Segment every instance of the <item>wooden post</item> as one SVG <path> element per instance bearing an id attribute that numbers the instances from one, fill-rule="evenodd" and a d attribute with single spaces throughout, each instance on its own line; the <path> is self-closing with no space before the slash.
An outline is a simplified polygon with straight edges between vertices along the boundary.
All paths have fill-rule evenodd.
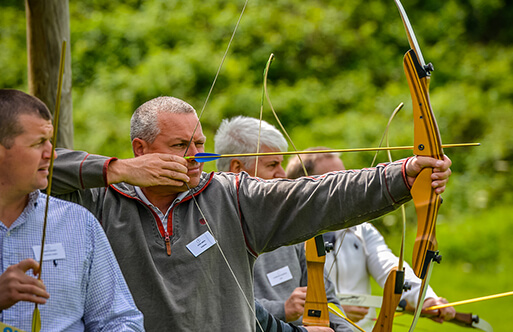
<path id="1" fill-rule="evenodd" d="M 62 90 L 61 108 L 56 146 L 58 147 L 73 148 L 73 122 L 72 118 L 71 73 L 70 35 L 69 20 L 69 5 L 68 0 L 25 0 L 27 28 L 28 72 L 28 81 L 29 93 L 41 99 L 48 107 L 53 114 L 55 107 L 58 80 L 61 45 L 63 40 L 67 40 L 66 60 Z"/>

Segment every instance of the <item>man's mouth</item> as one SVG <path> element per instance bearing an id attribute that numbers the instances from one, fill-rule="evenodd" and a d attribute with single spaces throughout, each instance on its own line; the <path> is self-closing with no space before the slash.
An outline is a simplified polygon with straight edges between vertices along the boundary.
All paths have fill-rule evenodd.
<path id="1" fill-rule="evenodd" d="M 196 168 L 189 168 L 188 170 L 188 174 L 196 174 L 200 172 L 200 168 L 198 167 Z"/>

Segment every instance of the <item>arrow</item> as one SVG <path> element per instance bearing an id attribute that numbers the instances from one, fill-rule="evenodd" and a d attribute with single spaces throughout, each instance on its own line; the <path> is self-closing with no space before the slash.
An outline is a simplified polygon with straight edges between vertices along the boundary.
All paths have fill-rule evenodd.
<path id="1" fill-rule="evenodd" d="M 492 299 L 509 296 L 513 295 L 513 291 L 502 293 L 481 297 L 454 302 L 440 305 L 432 306 L 428 308 L 427 308 L 423 310 L 430 311 L 444 308 L 449 307 L 466 304 L 482 301 Z"/>
<path id="2" fill-rule="evenodd" d="M 41 281 L 44 248 L 45 242 L 48 217 L 49 201 L 51 192 L 53 173 L 53 166 L 55 158 L 55 152 L 57 137 L 59 118 L 60 104 L 62 89 L 66 49 L 66 43 L 65 39 L 62 43 L 60 61 L 58 82 L 56 102 L 54 116 L 54 122 L 53 126 L 54 128 L 50 161 L 49 170 L 46 201 L 43 227 L 41 243 L 41 249 L 39 263 L 39 267 L 38 280 Z M 41 329 L 41 321 L 40 312 L 38 308 L 38 304 L 36 302 L 34 309 L 32 319 L 32 332 L 39 332 Z"/>
<path id="3" fill-rule="evenodd" d="M 413 150 L 414 146 L 400 146 L 396 147 L 382 147 L 360 148 L 337 149 L 321 150 L 292 151 L 280 152 L 247 153 L 235 154 L 226 154 L 204 153 L 198 153 L 193 156 L 186 156 L 185 159 L 193 159 L 199 162 L 207 162 L 216 160 L 222 158 L 244 157 L 261 156 L 286 155 L 311 154 L 330 153 L 353 152 L 375 151 L 404 150 Z M 447 144 L 441 146 L 444 148 L 465 147 L 480 146 L 480 143 L 460 143 L 458 144 Z"/>

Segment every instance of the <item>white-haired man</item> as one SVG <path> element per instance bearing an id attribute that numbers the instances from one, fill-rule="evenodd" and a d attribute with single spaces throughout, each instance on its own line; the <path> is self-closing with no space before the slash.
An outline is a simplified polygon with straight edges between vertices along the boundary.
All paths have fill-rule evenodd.
<path id="1" fill-rule="evenodd" d="M 254 283 L 255 297 L 271 314 L 280 319 L 300 326 L 305 304 L 307 284 L 307 272 L 304 242 L 291 246 L 284 246 L 270 252 L 261 254 L 256 261 L 254 268 Z M 283 135 L 273 126 L 265 121 L 243 116 L 238 116 L 231 119 L 223 120 L 215 135 L 215 152 L 219 154 L 252 153 L 258 150 L 264 152 L 282 152 L 287 150 L 288 145 Z M 218 170 L 239 173 L 243 171 L 249 174 L 263 179 L 284 178 L 285 172 L 282 166 L 283 156 L 277 155 L 275 156 L 245 157 L 222 158 L 217 160 Z M 336 332 L 351 331 L 350 325 L 341 318 L 330 314 L 331 325 Z M 326 280 L 326 293 L 329 301 L 340 307 L 333 285 L 330 280 Z"/>

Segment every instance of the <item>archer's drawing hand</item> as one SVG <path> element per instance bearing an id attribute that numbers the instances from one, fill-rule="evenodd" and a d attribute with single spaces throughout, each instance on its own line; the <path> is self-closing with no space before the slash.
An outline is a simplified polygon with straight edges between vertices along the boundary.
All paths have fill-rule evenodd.
<path id="1" fill-rule="evenodd" d="M 34 259 L 25 259 L 19 263 L 8 267 L 3 274 L 0 275 L 0 311 L 8 308 L 20 301 L 26 301 L 41 304 L 45 304 L 50 295 L 46 291 L 46 289 L 43 283 L 37 279 L 25 274 L 28 270 L 33 270 L 33 274 L 36 276 L 39 270 L 39 265 Z"/>
<path id="2" fill-rule="evenodd" d="M 113 160 L 109 165 L 107 176 L 109 184 L 123 182 L 142 187 L 161 186 L 159 185 L 180 187 L 190 180 L 187 174 L 187 162 L 184 158 L 171 154 L 151 153 L 128 159 Z"/>
<path id="3" fill-rule="evenodd" d="M 306 300 L 306 295 L 307 287 L 298 287 L 293 291 L 289 297 L 285 302 L 285 317 L 287 322 L 294 321 L 298 319 L 299 317 L 303 315 L 305 302 Z"/>
<path id="4" fill-rule="evenodd" d="M 351 321 L 356 323 L 357 322 L 363 319 L 367 314 L 370 308 L 366 307 L 357 306 L 341 305 L 344 310 L 347 316 Z"/>
<path id="5" fill-rule="evenodd" d="M 428 157 L 418 156 L 409 159 L 406 166 L 406 173 L 408 182 L 411 187 L 413 185 L 418 174 L 425 168 L 433 168 L 433 172 L 431 176 L 432 186 L 437 194 L 443 193 L 451 173 L 450 167 L 452 163 L 450 159 L 446 156 L 444 156 L 444 160 L 440 160 Z"/>

